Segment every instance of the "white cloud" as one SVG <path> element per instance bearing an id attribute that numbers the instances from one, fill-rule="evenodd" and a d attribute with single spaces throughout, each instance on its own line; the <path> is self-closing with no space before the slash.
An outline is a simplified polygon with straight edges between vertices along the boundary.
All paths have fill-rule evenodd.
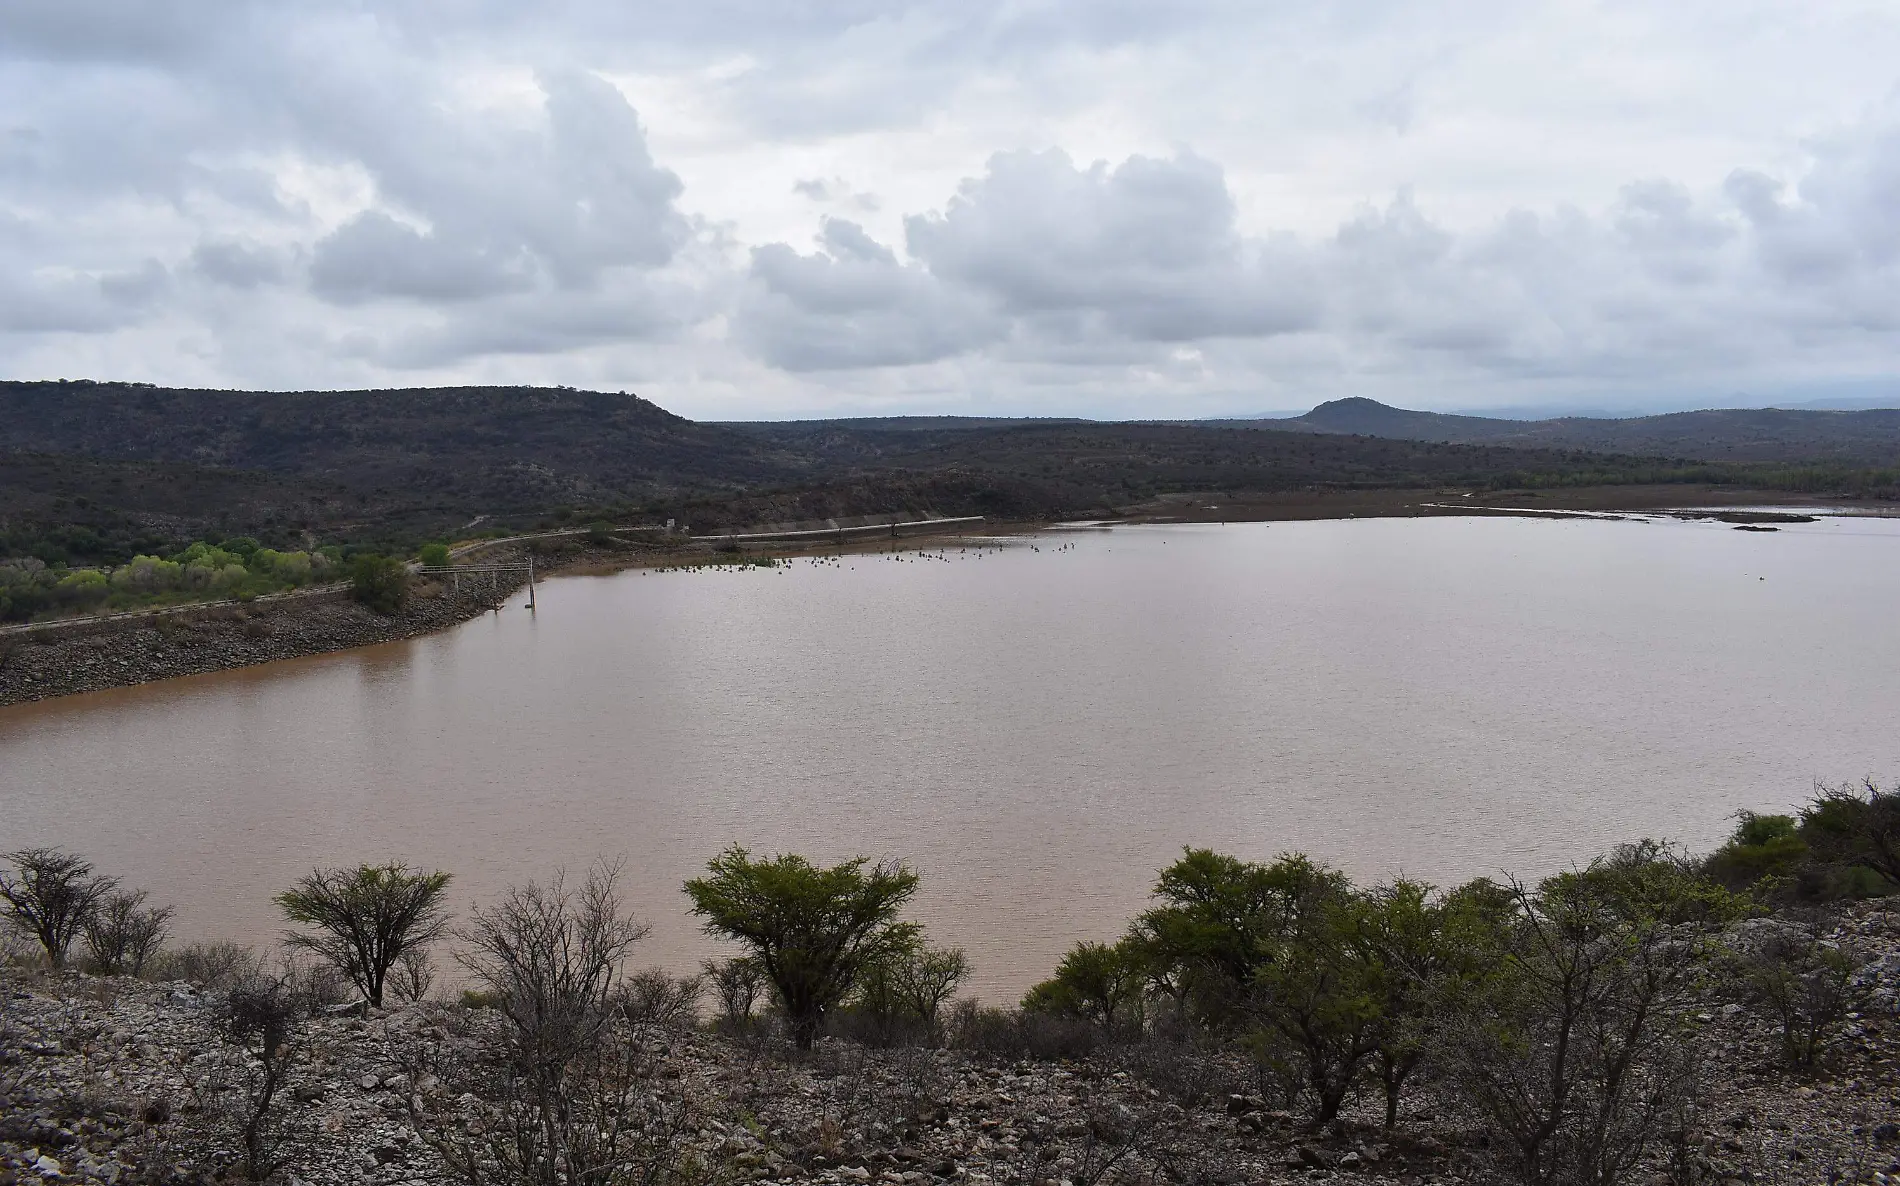
<path id="1" fill-rule="evenodd" d="M 528 11 L 484 0 L 335 9 L 224 0 L 21 0 L 0 8 L 0 344 L 10 372 L 283 386 L 505 380 L 631 387 L 693 416 L 755 416 L 850 408 L 1190 415 L 1303 405 L 1347 393 L 1422 405 L 1679 402 L 1892 376 L 1900 355 L 1900 12 L 1852 3 L 1514 4 L 1093 4 L 928 0 L 790 7 L 738 0 L 625 7 L 584 0 Z"/>

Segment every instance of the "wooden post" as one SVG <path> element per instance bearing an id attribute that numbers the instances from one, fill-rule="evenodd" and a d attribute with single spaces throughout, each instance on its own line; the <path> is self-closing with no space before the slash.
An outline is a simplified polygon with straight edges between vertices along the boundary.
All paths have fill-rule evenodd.
<path id="1" fill-rule="evenodd" d="M 531 553 L 528 558 L 528 582 L 529 598 L 528 607 L 532 613 L 536 609 L 534 575 L 534 567 Z"/>

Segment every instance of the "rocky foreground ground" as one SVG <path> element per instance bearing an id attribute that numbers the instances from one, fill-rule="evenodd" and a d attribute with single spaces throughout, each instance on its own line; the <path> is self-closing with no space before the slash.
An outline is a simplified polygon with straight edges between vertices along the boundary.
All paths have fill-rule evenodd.
<path id="1" fill-rule="evenodd" d="M 677 1137 L 711 1181 L 852 1184 L 1179 1182 L 1236 1186 L 1241 1183 L 1386 1181 L 1395 1184 L 1484 1182 L 1497 1176 L 1478 1128 L 1452 1101 L 1421 1095 L 1391 1133 L 1375 1124 L 1375 1100 L 1361 1100 L 1347 1120 L 1317 1133 L 1273 1105 L 1243 1063 L 1157 1042 L 1065 1062 L 1014 1062 L 956 1050 L 873 1050 L 829 1040 L 803 1058 L 778 1043 L 654 1026 L 644 1031 L 642 1073 L 653 1096 L 676 1105 Z M 232 1056 L 216 1037 L 220 995 L 185 983 L 14 974 L 0 989 L 0 1182 L 195 1182 L 234 1178 L 240 1158 L 227 1111 Z M 1689 1164 L 1671 1171 L 1659 1156 L 1634 1182 L 1900 1183 L 1900 914 L 1862 909 L 1844 918 L 1838 932 L 1872 954 L 1865 1009 L 1849 1020 L 1824 1068 L 1805 1073 L 1785 1067 L 1774 1028 L 1734 1004 L 1706 1013 L 1712 1086 L 1689 1145 Z M 412 1054 L 467 1024 L 460 1006 L 426 1004 L 360 1016 L 323 1016 L 307 1023 L 308 1051 L 285 1084 L 283 1180 L 317 1186 L 446 1181 L 444 1165 L 414 1127 L 416 1110 L 450 1117 L 457 1105 L 436 1077 L 418 1070 Z"/>

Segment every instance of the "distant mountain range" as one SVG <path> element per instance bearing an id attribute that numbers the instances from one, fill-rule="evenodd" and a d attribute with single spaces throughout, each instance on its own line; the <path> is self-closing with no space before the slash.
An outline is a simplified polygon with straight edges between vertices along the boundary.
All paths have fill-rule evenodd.
<path id="1" fill-rule="evenodd" d="M 1616 419 L 1566 417 L 1543 420 L 1519 420 L 1407 410 L 1358 397 L 1329 401 L 1298 417 L 1203 421 L 1207 425 L 1284 432 L 1292 431 L 1459 444 L 1483 444 L 1550 449 L 1570 449 L 1727 462 L 1811 462 L 1887 466 L 1900 464 L 1900 410 L 1722 409 Z"/>

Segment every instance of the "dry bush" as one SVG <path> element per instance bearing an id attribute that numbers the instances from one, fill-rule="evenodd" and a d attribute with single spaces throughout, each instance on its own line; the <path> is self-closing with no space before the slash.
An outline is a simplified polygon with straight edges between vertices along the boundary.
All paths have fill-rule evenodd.
<path id="1" fill-rule="evenodd" d="M 224 991 L 258 978 L 263 974 L 264 958 L 250 946 L 226 941 L 204 944 L 192 944 L 160 952 L 145 968 L 144 978 L 156 982 L 184 981 L 201 988 Z"/>
<path id="2" fill-rule="evenodd" d="M 947 1044 L 952 1048 L 990 1055 L 1006 1061 L 1076 1059 L 1087 1057 L 1097 1049 L 1102 1039 L 1100 1028 L 1083 1018 L 1059 1014 L 983 1007 L 965 1000 L 952 1008 L 946 1027 Z"/>
<path id="3" fill-rule="evenodd" d="M 1751 920 L 1740 925 L 1729 939 L 1725 968 L 1731 993 L 1759 1016 L 1775 1025 L 1780 1032 L 1784 1056 L 1792 1066 L 1805 1068 L 1815 1065 L 1838 1035 L 1849 1014 L 1859 1007 L 1861 994 L 1855 987 L 1855 973 L 1868 961 L 1854 945 L 1829 941 L 1821 916 L 1795 913 L 1777 918 Z"/>
<path id="4" fill-rule="evenodd" d="M 693 1146 L 703 1112 L 668 1072 L 662 1030 L 627 1019 L 621 966 L 646 929 L 625 914 L 617 893 L 618 867 L 602 865 L 575 889 L 558 873 L 551 882 L 512 888 L 495 907 L 475 911 L 462 937 L 469 947 L 459 956 L 495 1008 L 441 1011 L 435 1032 L 407 1043 L 392 1041 L 392 1054 L 418 1087 L 407 1099 L 411 1121 L 424 1142 L 442 1159 L 449 1178 L 475 1186 L 696 1186 L 718 1180 L 722 1172 Z"/>
<path id="5" fill-rule="evenodd" d="M 738 957 L 722 961 L 707 961 L 703 966 L 703 980 L 711 989 L 719 1008 L 714 1026 L 730 1035 L 748 1034 L 760 1027 L 760 1019 L 754 1014 L 758 1005 L 769 998 L 771 988 L 764 970 L 754 958 Z"/>
<path id="6" fill-rule="evenodd" d="M 691 1029 L 697 1025 L 699 1000 L 704 990 L 704 981 L 700 976 L 673 977 L 660 968 L 650 968 L 628 977 L 619 994 L 620 1009 L 628 1020 L 655 1025 L 668 1029 Z"/>
<path id="7" fill-rule="evenodd" d="M 389 973 L 387 985 L 389 991 L 400 1003 L 417 1004 L 427 1000 L 436 980 L 436 974 L 433 962 L 427 951 L 412 949 L 403 953 Z"/>
<path id="8" fill-rule="evenodd" d="M 168 934 L 172 909 L 168 907 L 145 907 L 145 891 L 114 893 L 104 900 L 84 922 L 83 929 L 93 972 L 104 975 L 141 975 L 146 965 L 158 952 Z"/>
<path id="9" fill-rule="evenodd" d="M 187 1142 L 212 1150 L 235 1147 L 237 1162 L 233 1167 L 249 1182 L 267 1182 L 289 1166 L 294 1147 L 284 1105 L 290 1076 L 309 1054 L 308 1005 L 292 984 L 281 978 L 255 975 L 231 989 L 216 1016 L 217 1044 L 203 1074 L 189 1083 L 195 1100 L 194 1115 L 187 1125 L 196 1135 Z"/>

